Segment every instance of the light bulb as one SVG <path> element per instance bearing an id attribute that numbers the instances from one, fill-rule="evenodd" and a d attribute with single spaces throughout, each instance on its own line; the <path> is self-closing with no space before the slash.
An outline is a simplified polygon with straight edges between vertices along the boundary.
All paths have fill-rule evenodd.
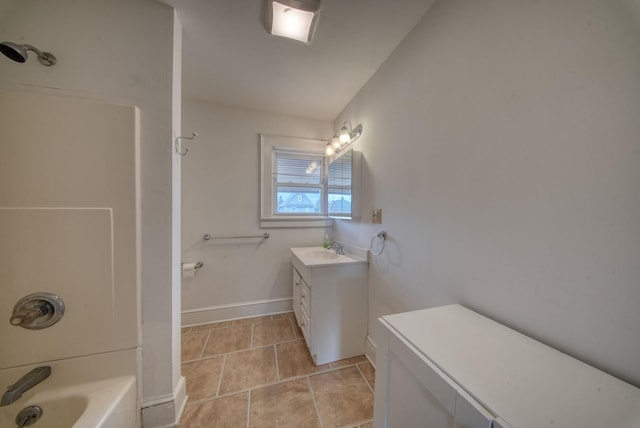
<path id="1" fill-rule="evenodd" d="M 346 126 L 343 126 L 339 133 L 339 141 L 343 144 L 349 143 L 351 139 L 349 131 Z"/>
<path id="2" fill-rule="evenodd" d="M 334 150 L 331 144 L 328 144 L 326 147 L 325 154 L 328 156 L 330 156 L 334 154 Z"/>
<path id="3" fill-rule="evenodd" d="M 339 138 L 335 137 L 334 136 L 331 140 L 331 145 L 332 145 L 334 149 L 339 149 L 342 145 L 342 144 Z"/>
<path id="4" fill-rule="evenodd" d="M 273 21 L 272 23 L 271 34 L 294 39 L 308 44 L 312 24 L 315 13 L 292 8 L 274 1 L 272 4 Z"/>

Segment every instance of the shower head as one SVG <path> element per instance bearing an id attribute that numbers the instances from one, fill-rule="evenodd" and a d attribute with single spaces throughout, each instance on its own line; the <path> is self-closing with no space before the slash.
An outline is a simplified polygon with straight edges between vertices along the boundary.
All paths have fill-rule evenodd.
<path id="1" fill-rule="evenodd" d="M 46 52 L 42 52 L 30 45 L 21 45 L 11 42 L 2 42 L 0 45 L 0 51 L 6 56 L 16 62 L 25 63 L 28 57 L 27 51 L 32 51 L 37 54 L 39 62 L 43 65 L 47 66 L 51 66 L 56 63 L 56 59 L 53 54 Z"/>

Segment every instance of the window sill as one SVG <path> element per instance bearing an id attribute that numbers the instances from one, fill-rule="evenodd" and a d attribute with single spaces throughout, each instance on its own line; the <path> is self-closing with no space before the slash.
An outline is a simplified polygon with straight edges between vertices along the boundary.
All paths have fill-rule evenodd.
<path id="1" fill-rule="evenodd" d="M 260 218 L 260 228 L 309 228 L 332 227 L 334 220 L 328 217 L 318 216 L 320 217 L 276 217 Z"/>

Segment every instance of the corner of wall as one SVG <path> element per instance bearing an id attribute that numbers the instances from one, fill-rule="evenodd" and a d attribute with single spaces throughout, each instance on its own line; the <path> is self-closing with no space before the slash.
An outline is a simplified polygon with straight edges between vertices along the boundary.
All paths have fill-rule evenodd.
<path id="1" fill-rule="evenodd" d="M 147 403 L 141 410 L 142 416 L 142 428 L 177 428 L 181 417 L 187 402 L 186 387 L 186 382 L 184 377 L 180 375 L 175 389 L 172 394 L 158 399 L 152 402 Z"/>

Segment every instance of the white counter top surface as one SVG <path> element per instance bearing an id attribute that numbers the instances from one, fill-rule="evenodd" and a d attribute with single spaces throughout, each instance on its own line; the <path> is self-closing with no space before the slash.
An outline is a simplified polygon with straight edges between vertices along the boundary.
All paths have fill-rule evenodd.
<path id="1" fill-rule="evenodd" d="M 640 428 L 640 389 L 629 384 L 459 305 L 452 305 L 386 316 L 382 318 L 444 372 L 491 412 L 507 421 L 514 428 Z"/>
<path id="2" fill-rule="evenodd" d="M 291 253 L 304 265 L 307 267 L 333 266 L 338 265 L 358 263 L 367 263 L 366 259 L 358 257 L 352 254 L 342 255 L 336 254 L 334 250 L 329 250 L 322 247 L 295 247 L 290 249 Z"/>

